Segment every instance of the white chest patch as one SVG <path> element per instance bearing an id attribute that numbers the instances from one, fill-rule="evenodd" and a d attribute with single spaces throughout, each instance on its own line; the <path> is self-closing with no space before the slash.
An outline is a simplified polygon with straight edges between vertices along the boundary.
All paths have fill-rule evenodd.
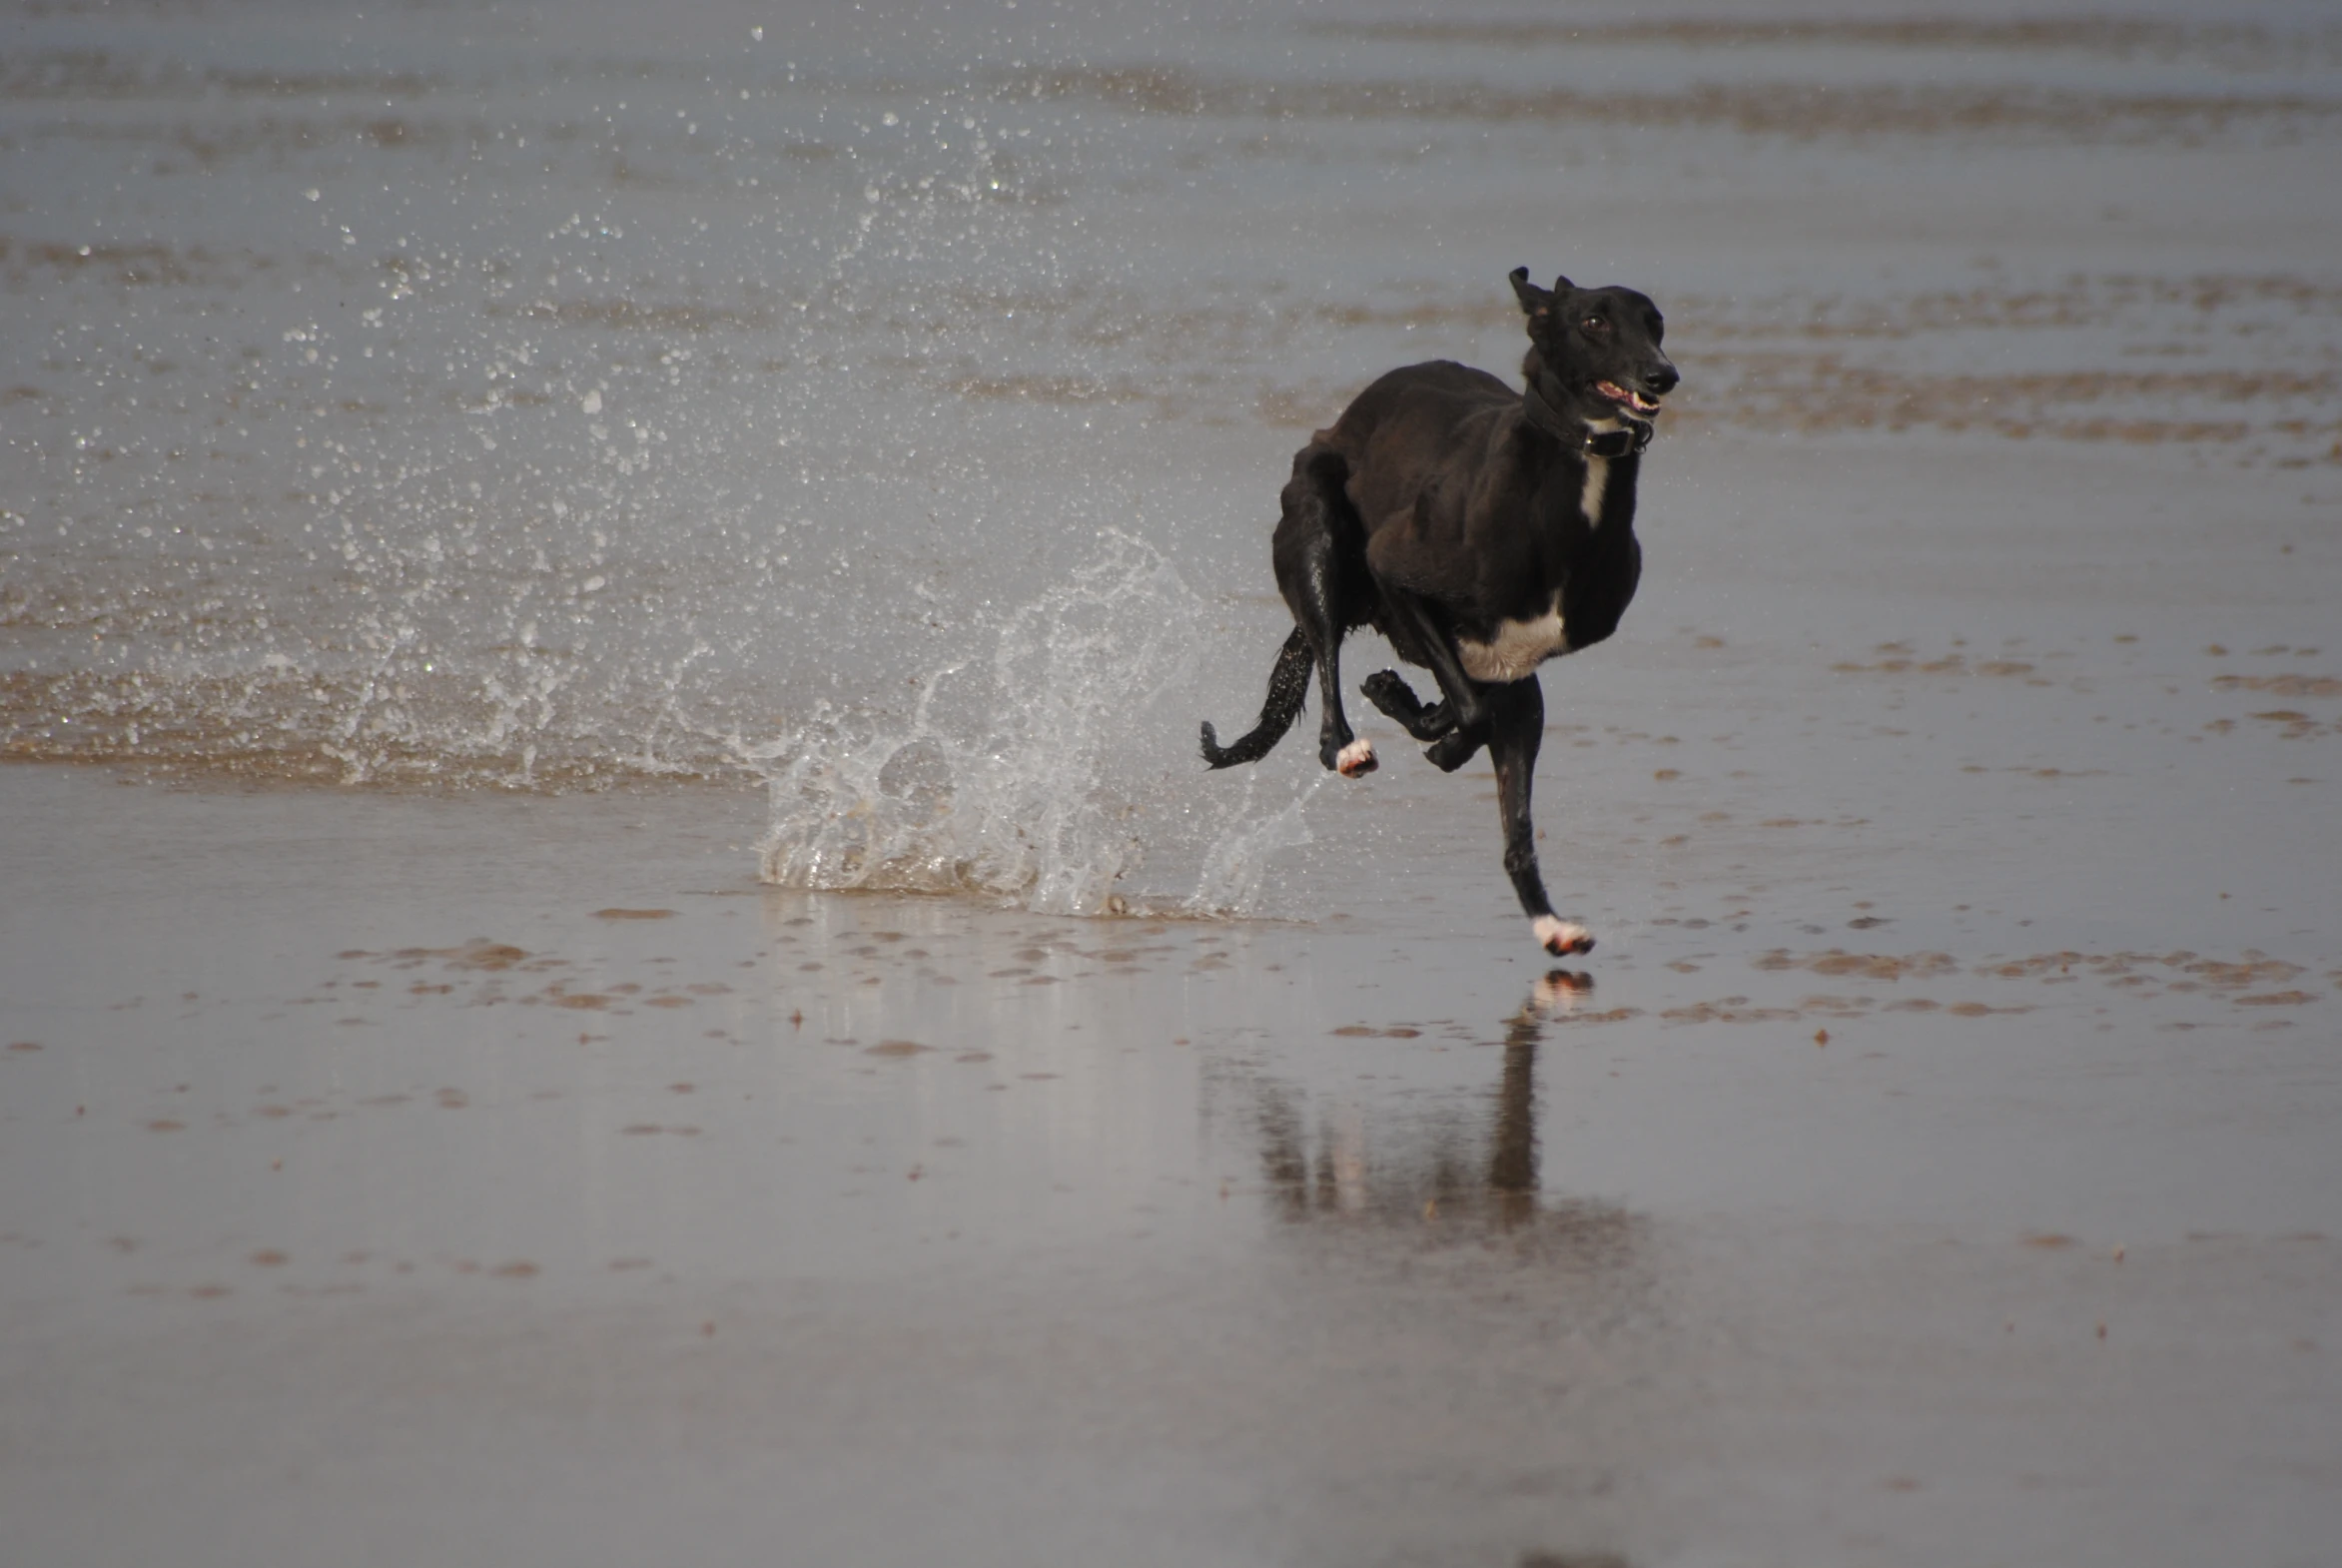
<path id="1" fill-rule="evenodd" d="M 1586 458 L 1586 474 L 1581 495 L 1581 510 L 1591 528 L 1600 527 L 1608 473 L 1608 459 L 1589 453 Z"/>
<path id="2" fill-rule="evenodd" d="M 1525 678 L 1546 660 L 1570 651 L 1557 592 L 1551 610 L 1530 620 L 1508 619 L 1500 623 L 1496 637 L 1487 643 L 1458 638 L 1457 647 L 1463 669 L 1476 681 L 1500 684 Z"/>

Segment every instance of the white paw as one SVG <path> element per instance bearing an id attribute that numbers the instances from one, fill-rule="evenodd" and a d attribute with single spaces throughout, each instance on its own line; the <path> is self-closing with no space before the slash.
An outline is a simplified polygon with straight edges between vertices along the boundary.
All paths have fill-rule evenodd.
<path id="1" fill-rule="evenodd" d="M 1336 753 L 1336 769 L 1344 777 L 1355 778 L 1375 769 L 1376 759 L 1371 741 L 1358 737 Z"/>
<path id="2" fill-rule="evenodd" d="M 1590 952 L 1595 944 L 1591 935 L 1583 926 L 1549 915 L 1534 918 L 1531 931 L 1539 945 L 1552 956 L 1559 957 Z"/>

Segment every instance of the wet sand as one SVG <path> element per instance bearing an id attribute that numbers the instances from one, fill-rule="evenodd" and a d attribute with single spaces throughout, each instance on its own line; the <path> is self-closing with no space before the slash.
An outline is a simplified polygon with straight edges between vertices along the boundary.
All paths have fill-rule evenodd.
<path id="1" fill-rule="evenodd" d="M 523 12 L 27 9 L 0 28 L 0 296 L 1 489 L 0 1504 L 10 1565 L 146 1563 L 1634 1565 L 2324 1564 L 2342 1535 L 2342 773 L 2334 27 L 2311 6 L 1930 22 L 1859 4 L 1787 21 L 1736 6 L 1557 22 L 1226 12 L 1224 26 L 1033 4 L 932 32 L 884 5 L 663 9 L 579 3 L 558 28 Z M 1485 768 L 1441 777 L 1371 714 L 1381 772 L 1328 781 L 1297 738 L 1242 777 L 1201 771 L 1194 724 L 1248 719 L 1283 628 L 1263 543 L 1291 448 L 1378 368 L 1442 354 L 1509 371 L 1520 328 L 1501 274 L 1519 262 L 1652 292 L 1687 380 L 1643 476 L 1644 587 L 1617 639 L 1551 668 L 1537 814 L 1555 899 L 1601 946 L 1556 971 L 1511 906 Z"/>
<path id="2" fill-rule="evenodd" d="M 1549 972 L 1503 905 L 1486 777 L 1441 778 L 1403 754 L 1344 798 L 1311 802 L 1317 840 L 1280 860 L 1279 891 L 1315 919 L 1057 919 L 971 900 L 795 893 L 753 881 L 761 800 L 716 788 L 498 800 L 200 786 L 92 769 L 0 769 L 7 1051 L 0 1055 L 0 1501 L 31 1561 L 977 1562 L 2312 1563 L 2342 1529 L 2342 955 L 2331 861 L 2334 658 L 2307 641 L 2331 604 L 2335 550 L 2272 506 L 2208 539 L 2221 482 L 2169 470 L 2146 493 L 2085 453 L 2021 453 L 1982 486 L 2060 496 L 2072 512 L 2016 593 L 1971 558 L 2005 536 L 1977 520 L 1928 573 L 1886 578 L 1847 518 L 1869 504 L 1926 508 L 1928 453 L 1844 453 L 1829 466 L 1711 443 L 1656 486 L 1674 538 L 1640 637 L 1564 671 L 1540 787 L 1553 881 L 1604 941 L 1580 973 Z M 1800 467 L 1801 485 L 1723 487 L 1713 464 Z"/>

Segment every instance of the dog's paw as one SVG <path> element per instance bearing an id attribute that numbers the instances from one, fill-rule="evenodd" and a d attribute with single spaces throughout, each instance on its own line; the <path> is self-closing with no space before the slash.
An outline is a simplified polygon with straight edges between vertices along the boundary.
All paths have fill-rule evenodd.
<path id="1" fill-rule="evenodd" d="M 1402 677 L 1394 670 L 1385 669 L 1369 676 L 1361 685 L 1361 693 L 1385 714 L 1397 718 L 1411 718 L 1422 712 L 1420 700 Z"/>
<path id="2" fill-rule="evenodd" d="M 1563 957 L 1591 952 L 1595 945 L 1594 939 L 1583 926 L 1548 915 L 1535 917 L 1532 923 L 1533 936 L 1542 948 L 1554 957 Z"/>
<path id="3" fill-rule="evenodd" d="M 1470 761 L 1486 741 L 1484 731 L 1455 729 L 1425 748 L 1423 756 L 1441 771 L 1452 773 Z"/>
<path id="4" fill-rule="evenodd" d="M 1337 752 L 1334 761 L 1335 770 L 1346 778 L 1357 778 L 1376 769 L 1377 761 L 1371 742 L 1362 737 L 1353 740 Z"/>

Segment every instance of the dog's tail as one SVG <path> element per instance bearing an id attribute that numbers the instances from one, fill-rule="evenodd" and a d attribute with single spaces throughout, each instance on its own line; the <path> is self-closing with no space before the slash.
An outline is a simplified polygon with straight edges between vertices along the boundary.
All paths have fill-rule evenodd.
<path id="1" fill-rule="evenodd" d="M 1207 720 L 1201 726 L 1201 753 L 1208 766 L 1214 769 L 1258 761 L 1280 741 L 1302 709 L 1314 661 L 1302 631 L 1296 626 L 1285 642 L 1272 669 L 1264 703 L 1254 729 L 1224 748 L 1218 745 L 1214 728 Z"/>

